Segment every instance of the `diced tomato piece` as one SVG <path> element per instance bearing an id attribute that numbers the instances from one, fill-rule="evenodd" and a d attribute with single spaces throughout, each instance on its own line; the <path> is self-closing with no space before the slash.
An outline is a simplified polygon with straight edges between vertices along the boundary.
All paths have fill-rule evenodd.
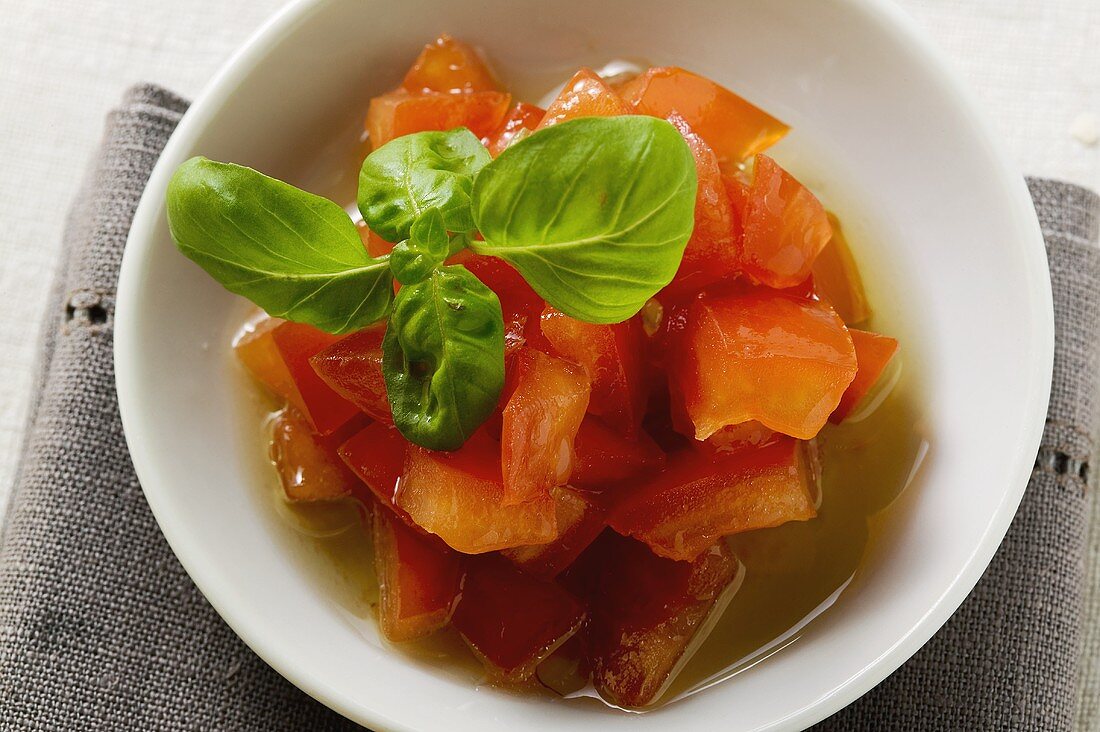
<path id="1" fill-rule="evenodd" d="M 374 499 L 407 519 L 407 514 L 395 506 L 394 499 L 399 480 L 404 470 L 408 442 L 395 428 L 376 421 L 366 426 L 339 447 L 337 454 L 371 492 L 367 493 L 357 489 L 354 495 L 368 505 Z M 409 517 L 407 523 L 413 523 Z"/>
<path id="2" fill-rule="evenodd" d="M 595 72 L 587 68 L 581 68 L 565 86 L 560 94 L 549 106 L 537 129 L 543 128 L 581 117 L 607 117 L 630 114 L 632 110 L 623 101 Z"/>
<path id="3" fill-rule="evenodd" d="M 420 95 L 411 95 L 403 89 L 372 98 L 368 112 L 366 126 L 374 150 L 393 139 L 416 132 L 438 130 L 449 130 L 459 127 L 467 127 L 479 138 L 484 137 L 496 130 L 509 109 L 511 98 L 509 94 L 495 91 L 472 92 L 460 94 L 435 93 Z"/>
<path id="4" fill-rule="evenodd" d="M 305 406 L 288 368 L 275 344 L 272 331 L 286 321 L 264 315 L 250 319 L 235 338 L 233 345 L 236 356 L 246 368 L 252 377 L 276 396 L 283 399 L 300 412 L 305 412 Z"/>
<path id="5" fill-rule="evenodd" d="M 588 377 L 579 366 L 526 347 L 516 356 L 515 375 L 516 385 L 503 412 L 502 443 L 502 464 L 505 504 L 515 504 L 547 496 L 550 488 L 566 484 L 572 471 L 574 459 L 573 442 L 587 408 L 591 389 Z"/>
<path id="6" fill-rule="evenodd" d="M 585 609 L 578 600 L 555 583 L 534 577 L 496 556 L 470 558 L 461 598 L 452 619 L 452 623 L 495 679 L 509 681 L 518 681 L 530 677 L 536 666 L 576 631 L 585 620 Z"/>
<path id="7" fill-rule="evenodd" d="M 778 433 L 757 421 L 749 421 L 727 426 L 712 434 L 701 444 L 702 448 L 717 454 L 727 454 L 739 451 L 746 448 L 760 447 L 774 441 L 779 437 Z"/>
<path id="8" fill-rule="evenodd" d="M 318 501 L 339 499 L 350 495 L 357 481 L 337 455 L 336 450 L 339 441 L 316 435 L 307 421 L 291 406 L 279 413 L 273 422 L 270 454 L 280 478 L 287 499 L 291 501 Z"/>
<path id="9" fill-rule="evenodd" d="M 838 423 L 844 420 L 875 386 L 884 371 L 897 352 L 899 345 L 897 340 L 886 336 L 854 329 L 848 329 L 854 345 L 858 367 L 856 376 L 844 393 L 839 404 L 830 417 L 830 421 Z"/>
<path id="10" fill-rule="evenodd" d="M 657 556 L 639 542 L 607 532 L 577 561 L 582 566 L 590 616 L 586 634 L 594 684 L 600 695 L 617 706 L 640 709 L 658 700 L 708 635 L 713 619 L 722 613 L 741 584 L 745 572 L 724 543 L 715 544 L 692 562 L 677 562 Z"/>
<path id="11" fill-rule="evenodd" d="M 322 435 L 331 434 L 359 413 L 354 405 L 342 398 L 322 381 L 309 365 L 309 358 L 338 339 L 311 326 L 270 318 L 265 318 L 239 336 L 234 345 L 237 355 L 255 378 L 294 407 L 307 419 L 313 430 Z"/>
<path id="12" fill-rule="evenodd" d="M 833 234 L 814 262 L 812 275 L 817 293 L 824 299 L 831 304 L 847 325 L 858 325 L 871 317 L 871 311 L 864 289 L 860 272 L 842 231 L 839 220 L 831 213 L 826 212 Z"/>
<path id="13" fill-rule="evenodd" d="M 447 453 L 430 451 L 415 445 L 409 445 L 404 472 L 397 491 L 396 502 L 422 528 L 437 535 L 453 548 L 461 552 L 472 554 L 552 541 L 557 535 L 555 500 L 550 495 L 517 505 L 505 505 L 500 445 L 483 431 L 477 431 L 459 450 Z"/>
<path id="14" fill-rule="evenodd" d="M 444 34 L 431 43 L 426 45 L 403 80 L 402 88 L 411 93 L 458 93 L 502 90 L 491 70 L 477 51 L 470 46 Z"/>
<path id="15" fill-rule="evenodd" d="M 605 510 L 576 490 L 560 487 L 552 490 L 556 501 L 557 513 L 558 537 L 550 543 L 505 549 L 500 553 L 529 574 L 549 579 L 554 577 L 567 568 L 601 532 L 605 525 Z"/>
<path id="16" fill-rule="evenodd" d="M 508 147 L 523 130 L 532 131 L 536 129 L 546 113 L 543 109 L 534 105 L 521 102 L 514 106 L 501 123 L 497 129 L 483 140 L 491 155 L 495 157 Z"/>
<path id="17" fill-rule="evenodd" d="M 463 578 L 462 563 L 459 555 L 437 542 L 432 541 L 413 530 L 386 508 L 377 505 L 372 512 L 372 531 L 376 570 L 380 591 L 379 616 L 381 630 L 387 639 L 394 642 L 403 642 L 426 636 L 446 625 L 456 604 Z"/>
<path id="18" fill-rule="evenodd" d="M 665 118 L 675 111 L 713 148 L 721 164 L 736 164 L 770 147 L 789 131 L 789 127 L 727 89 L 706 78 L 677 67 L 655 67 L 623 85 L 620 90 L 623 99 L 639 113 Z"/>
<path id="19" fill-rule="evenodd" d="M 779 289 L 797 286 L 810 276 L 815 260 L 832 235 L 831 228 L 823 206 L 811 192 L 770 158 L 759 154 L 755 160 L 753 183 L 744 194 L 740 216 L 743 229 L 741 260 L 741 270 L 756 282 Z"/>
<path id="20" fill-rule="evenodd" d="M 395 244 L 387 241 L 373 231 L 362 221 L 357 224 L 357 229 L 364 245 L 370 255 L 376 258 L 390 254 Z"/>
<path id="21" fill-rule="evenodd" d="M 700 450 L 685 450 L 673 456 L 666 470 L 628 496 L 613 512 L 609 522 L 615 530 L 644 542 L 657 554 L 676 560 L 693 560 L 721 537 L 750 530 L 773 527 L 791 521 L 804 521 L 815 517 L 820 494 L 816 448 L 813 443 L 782 437 L 763 447 L 745 449 L 719 459 Z"/>
<path id="22" fill-rule="evenodd" d="M 856 373 L 856 357 L 851 337 L 839 317 L 824 303 L 758 288 L 740 292 L 702 297 L 692 302 L 675 367 L 669 377 L 678 387 L 695 428 L 695 439 L 704 440 L 725 426 L 756 420 L 775 431 L 803 439 L 814 438 L 836 406 Z"/>
<path id="23" fill-rule="evenodd" d="M 666 292 L 685 292 L 696 291 L 715 281 L 736 274 L 739 264 L 740 226 L 720 172 L 716 155 L 710 147 L 677 112 L 673 112 L 668 118 L 685 139 L 695 159 L 698 183 L 695 211 L 695 225 L 675 277 Z"/>
<path id="24" fill-rule="evenodd" d="M 644 334 L 637 318 L 615 324 L 593 324 L 574 319 L 547 305 L 541 316 L 541 332 L 559 355 L 582 366 L 592 380 L 592 396 L 589 406 L 589 412 L 600 416 L 612 427 L 630 435 L 635 434 L 642 418 L 647 397 L 647 386 L 643 361 Z"/>
<path id="25" fill-rule="evenodd" d="M 660 470 L 665 465 L 665 455 L 650 436 L 640 430 L 636 439 L 627 438 L 606 426 L 599 418 L 587 416 L 582 423 L 574 441 L 576 459 L 571 479 L 573 485 L 594 488 L 601 488 L 627 479 L 642 473 Z"/>
<path id="26" fill-rule="evenodd" d="M 385 323 L 369 327 L 342 338 L 309 359 L 312 367 L 324 382 L 335 392 L 375 419 L 391 425 L 393 421 L 382 372 L 382 342 L 386 329 Z"/>

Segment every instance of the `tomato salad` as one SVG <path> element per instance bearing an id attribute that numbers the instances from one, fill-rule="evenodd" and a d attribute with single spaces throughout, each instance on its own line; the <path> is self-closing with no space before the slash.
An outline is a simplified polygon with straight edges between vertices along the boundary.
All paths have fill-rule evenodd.
<path id="1" fill-rule="evenodd" d="M 498 683 L 526 684 L 562 658 L 610 704 L 644 709 L 660 698 L 737 589 L 744 569 L 723 537 L 816 518 L 821 496 L 818 432 L 863 410 L 898 349 L 897 340 L 855 328 L 871 315 L 857 269 L 835 219 L 806 187 L 763 152 L 787 133 L 787 126 L 732 92 L 681 67 L 656 67 L 626 78 L 604 79 L 588 68 L 578 71 L 546 109 L 513 98 L 473 48 L 444 35 L 424 49 L 398 88 L 371 100 L 365 124 L 372 150 L 361 162 L 357 224 L 336 204 L 241 166 L 196 158 L 180 166 L 167 193 L 171 229 L 178 247 L 230 290 L 249 298 L 269 314 L 242 332 L 234 351 L 256 381 L 284 402 L 271 433 L 271 455 L 289 502 L 357 501 L 373 540 L 382 633 L 397 644 L 453 628 Z"/>

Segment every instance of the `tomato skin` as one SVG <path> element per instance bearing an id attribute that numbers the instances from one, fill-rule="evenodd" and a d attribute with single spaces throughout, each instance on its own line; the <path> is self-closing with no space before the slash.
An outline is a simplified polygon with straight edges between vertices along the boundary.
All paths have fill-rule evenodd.
<path id="1" fill-rule="evenodd" d="M 748 447 L 718 458 L 704 451 L 689 448 L 672 456 L 666 470 L 630 494 L 612 513 L 609 523 L 617 531 L 646 543 L 655 554 L 675 560 L 692 561 L 722 537 L 740 532 L 777 526 L 790 521 L 804 521 L 816 517 L 820 494 L 818 458 L 814 444 L 783 436 L 762 447 Z"/>
<path id="2" fill-rule="evenodd" d="M 331 389 L 365 413 L 383 423 L 392 424 L 393 420 L 387 396 L 382 370 L 382 340 L 387 326 L 383 323 L 368 327 L 340 339 L 309 359 L 311 366 L 318 375 Z"/>
<path id="3" fill-rule="evenodd" d="M 530 677 L 538 664 L 579 629 L 587 616 L 582 603 L 555 583 L 529 575 L 498 556 L 489 555 L 469 558 L 466 578 L 461 597 L 452 619 L 453 624 L 496 681 L 521 681 Z"/>
<path id="4" fill-rule="evenodd" d="M 534 131 L 545 116 L 546 111 L 537 106 L 521 102 L 515 105 L 505 117 L 495 131 L 483 139 L 483 142 L 493 157 L 497 156 L 512 143 L 523 130 Z"/>
<path id="5" fill-rule="evenodd" d="M 528 574 L 551 580 L 571 565 L 574 561 L 596 538 L 606 525 L 605 510 L 588 496 L 564 486 L 552 489 L 556 503 L 558 535 L 551 543 L 504 549 L 502 554 Z"/>
<path id="6" fill-rule="evenodd" d="M 359 413 L 355 406 L 344 399 L 320 379 L 310 366 L 308 359 L 340 338 L 307 325 L 265 317 L 253 329 L 242 334 L 234 344 L 235 353 L 253 376 L 276 395 L 284 399 L 306 418 L 311 428 L 322 436 L 332 434 Z"/>
<path id="7" fill-rule="evenodd" d="M 644 544 L 606 531 L 580 558 L 569 580 L 588 604 L 590 616 L 585 635 L 594 685 L 604 699 L 624 708 L 643 708 L 658 700 L 674 679 L 676 671 L 704 640 L 709 630 L 708 619 L 723 611 L 744 577 L 740 564 L 723 542 L 714 545 L 692 562 L 677 562 L 654 555 Z"/>
<path id="8" fill-rule="evenodd" d="M 631 114 L 632 110 L 595 72 L 588 68 L 581 68 L 567 83 L 557 98 L 550 104 L 536 129 L 540 129 L 556 124 L 584 117 L 607 117 Z"/>
<path id="9" fill-rule="evenodd" d="M 858 325 L 869 319 L 872 313 L 865 293 L 861 276 L 853 255 L 844 236 L 839 220 L 832 213 L 826 212 L 831 228 L 832 236 L 814 261 L 812 277 L 815 285 L 815 289 L 823 299 L 830 303 L 848 326 Z"/>
<path id="10" fill-rule="evenodd" d="M 831 422 L 840 423 L 851 413 L 875 386 L 888 365 L 897 353 L 899 346 L 897 339 L 861 330 L 849 329 L 855 350 L 858 367 L 855 377 L 844 393 L 837 407 L 829 418 Z"/>
<path id="11" fill-rule="evenodd" d="M 371 520 L 376 572 L 379 579 L 379 623 L 384 636 L 392 642 L 403 642 L 427 636 L 448 624 L 462 585 L 463 570 L 460 556 L 438 542 L 431 541 L 408 526 L 387 508 L 375 504 L 371 512 Z"/>
<path id="12" fill-rule="evenodd" d="M 620 95 L 637 113 L 666 118 L 675 111 L 713 148 L 721 165 L 735 165 L 770 147 L 789 131 L 789 127 L 727 89 L 706 78 L 677 67 L 653 67 L 619 88 Z"/>
<path id="13" fill-rule="evenodd" d="M 704 440 L 726 426 L 756 420 L 771 429 L 801 439 L 812 439 L 825 423 L 856 374 L 856 357 L 852 340 L 841 320 L 826 304 L 762 288 L 748 289 L 700 297 L 692 302 L 670 374 L 670 382 L 677 387 L 698 440 Z"/>
<path id="14" fill-rule="evenodd" d="M 753 280 L 776 289 L 795 287 L 810 277 L 815 260 L 833 234 L 823 206 L 809 190 L 766 155 L 758 155 L 755 160 L 753 183 L 742 192 L 740 215 L 743 228 L 740 269 Z M 740 194 L 733 193 L 735 201 Z"/>
<path id="15" fill-rule="evenodd" d="M 518 546 L 547 543 L 557 538 L 556 509 L 554 498 L 549 495 L 516 505 L 506 505 L 501 465 L 501 447 L 483 429 L 473 434 L 459 450 L 447 453 L 432 451 L 410 444 L 395 501 L 422 528 L 437 535 L 455 550 L 468 554 L 478 554 Z"/>
<path id="16" fill-rule="evenodd" d="M 592 382 L 592 394 L 588 409 L 590 413 L 601 416 L 608 425 L 630 436 L 636 435 L 643 415 L 648 392 L 643 353 L 645 336 L 637 317 L 617 324 L 592 324 L 575 319 L 547 305 L 541 315 L 541 332 L 555 353 L 568 360 L 578 364 L 585 370 Z"/>
<path id="17" fill-rule="evenodd" d="M 591 389 L 589 379 L 580 367 L 530 348 L 525 348 L 515 356 L 514 372 L 515 386 L 503 412 L 501 461 L 502 465 L 505 505 L 513 505 L 548 496 L 551 488 L 566 484 L 573 469 L 574 455 L 573 442 L 587 408 Z"/>
<path id="18" fill-rule="evenodd" d="M 336 450 L 340 436 L 324 438 L 315 434 L 307 420 L 292 407 L 287 407 L 278 414 L 273 422 L 270 455 L 274 463 L 287 500 L 294 502 L 304 502 L 336 500 L 350 495 L 357 481 L 337 455 Z"/>
<path id="19" fill-rule="evenodd" d="M 674 279 L 661 293 L 665 295 L 696 291 L 713 282 L 735 275 L 739 271 L 741 236 L 740 224 L 720 171 L 717 157 L 710 147 L 676 111 L 667 117 L 685 139 L 695 159 L 698 184 L 695 211 L 695 225 Z"/>
<path id="20" fill-rule="evenodd" d="M 435 41 L 426 45 L 404 78 L 401 88 L 410 93 L 461 93 L 491 91 L 502 91 L 501 87 L 488 65 L 474 48 L 443 33 Z"/>
<path id="21" fill-rule="evenodd" d="M 645 472 L 658 471 L 665 465 L 665 455 L 654 441 L 644 432 L 640 430 L 637 438 L 629 439 L 607 426 L 599 419 L 590 415 L 582 421 L 574 442 L 576 460 L 570 484 L 593 489 L 602 489 Z"/>
<path id="22" fill-rule="evenodd" d="M 371 100 L 365 125 L 374 150 L 395 138 L 421 131 L 443 131 L 465 126 L 479 138 L 487 136 L 497 129 L 510 107 L 511 99 L 510 94 L 494 91 L 471 92 L 460 94 L 437 93 L 412 95 L 402 89 L 375 97 Z"/>

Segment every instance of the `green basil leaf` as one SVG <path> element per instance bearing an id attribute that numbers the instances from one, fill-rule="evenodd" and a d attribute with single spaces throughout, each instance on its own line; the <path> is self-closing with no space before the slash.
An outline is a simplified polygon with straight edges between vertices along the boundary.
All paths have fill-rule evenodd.
<path id="1" fill-rule="evenodd" d="M 403 435 L 412 442 L 433 450 L 456 450 L 496 408 L 504 383 L 504 337 L 502 313 L 497 295 L 462 266 L 454 265 L 436 269 L 425 280 L 401 288 L 395 300 L 383 342 L 383 374 L 395 424 Z"/>
<path id="2" fill-rule="evenodd" d="M 178 248 L 227 289 L 249 299 L 272 315 L 312 325 L 333 334 L 357 330 L 384 317 L 394 296 L 388 261 L 370 257 L 347 213 L 339 205 L 243 166 L 196 157 L 185 162 L 176 170 L 168 186 L 166 199 L 169 228 Z"/>
<path id="3" fill-rule="evenodd" d="M 390 266 L 396 279 L 404 285 L 414 284 L 426 278 L 432 270 L 441 265 L 449 255 L 450 242 L 440 210 L 433 206 L 417 219 L 411 227 L 410 238 L 398 243 L 390 253 Z"/>
<path id="4" fill-rule="evenodd" d="M 470 242 L 474 251 L 508 260 L 547 302 L 574 318 L 596 323 L 614 323 L 629 318 L 674 277 L 693 228 L 697 178 L 693 156 L 680 134 L 666 121 L 645 115 L 607 118 L 583 118 L 545 128 L 510 146 L 478 174 L 472 193 L 475 222 L 485 240 Z"/>
<path id="5" fill-rule="evenodd" d="M 368 155 L 362 165 L 359 180 L 358 204 L 364 219 L 371 229 L 388 241 L 399 242 L 409 237 L 412 224 L 430 207 L 438 207 L 443 215 L 447 231 L 468 232 L 474 229 L 470 206 L 470 195 L 474 175 L 491 160 L 489 153 L 474 134 L 464 127 L 449 131 L 420 132 L 396 138 Z"/>

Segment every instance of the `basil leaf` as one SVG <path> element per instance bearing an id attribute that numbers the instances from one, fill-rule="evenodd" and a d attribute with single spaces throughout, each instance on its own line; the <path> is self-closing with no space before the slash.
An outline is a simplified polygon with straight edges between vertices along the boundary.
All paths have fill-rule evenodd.
<path id="1" fill-rule="evenodd" d="M 485 241 L 470 242 L 475 252 L 500 257 L 513 265 L 543 299 L 570 316 L 593 323 L 615 323 L 629 318 L 674 277 L 693 228 L 697 179 L 693 156 L 677 129 L 664 120 L 644 115 L 607 118 L 582 118 L 540 130 L 506 149 L 477 175 L 473 190 L 473 217 Z"/>
<path id="2" fill-rule="evenodd" d="M 414 284 L 426 278 L 432 270 L 441 265 L 449 255 L 450 242 L 440 210 L 433 206 L 414 222 L 410 231 L 410 238 L 397 244 L 390 253 L 390 266 L 396 279 L 404 285 Z"/>
<path id="3" fill-rule="evenodd" d="M 246 167 L 195 157 L 179 166 L 169 184 L 166 197 L 169 228 L 179 250 L 230 291 L 248 298 L 271 315 L 315 326 L 331 333 L 344 333 L 358 329 L 385 317 L 393 296 L 392 281 L 387 260 L 370 258 L 348 214 L 339 205 Z"/>
<path id="4" fill-rule="evenodd" d="M 436 269 L 423 281 L 401 288 L 395 300 L 383 342 L 383 375 L 395 425 L 408 440 L 432 450 L 456 450 L 496 408 L 504 383 L 504 338 L 502 314 L 497 296 L 464 267 L 455 265 Z"/>
<path id="5" fill-rule="evenodd" d="M 367 156 L 360 170 L 358 204 L 364 219 L 371 229 L 388 241 L 399 242 L 409 237 L 412 224 L 430 207 L 439 207 L 448 230 L 454 232 L 468 232 L 474 229 L 470 206 L 470 194 L 474 175 L 491 160 L 489 153 L 474 134 L 464 127 L 449 131 L 428 131 L 403 136 L 390 141 Z"/>

